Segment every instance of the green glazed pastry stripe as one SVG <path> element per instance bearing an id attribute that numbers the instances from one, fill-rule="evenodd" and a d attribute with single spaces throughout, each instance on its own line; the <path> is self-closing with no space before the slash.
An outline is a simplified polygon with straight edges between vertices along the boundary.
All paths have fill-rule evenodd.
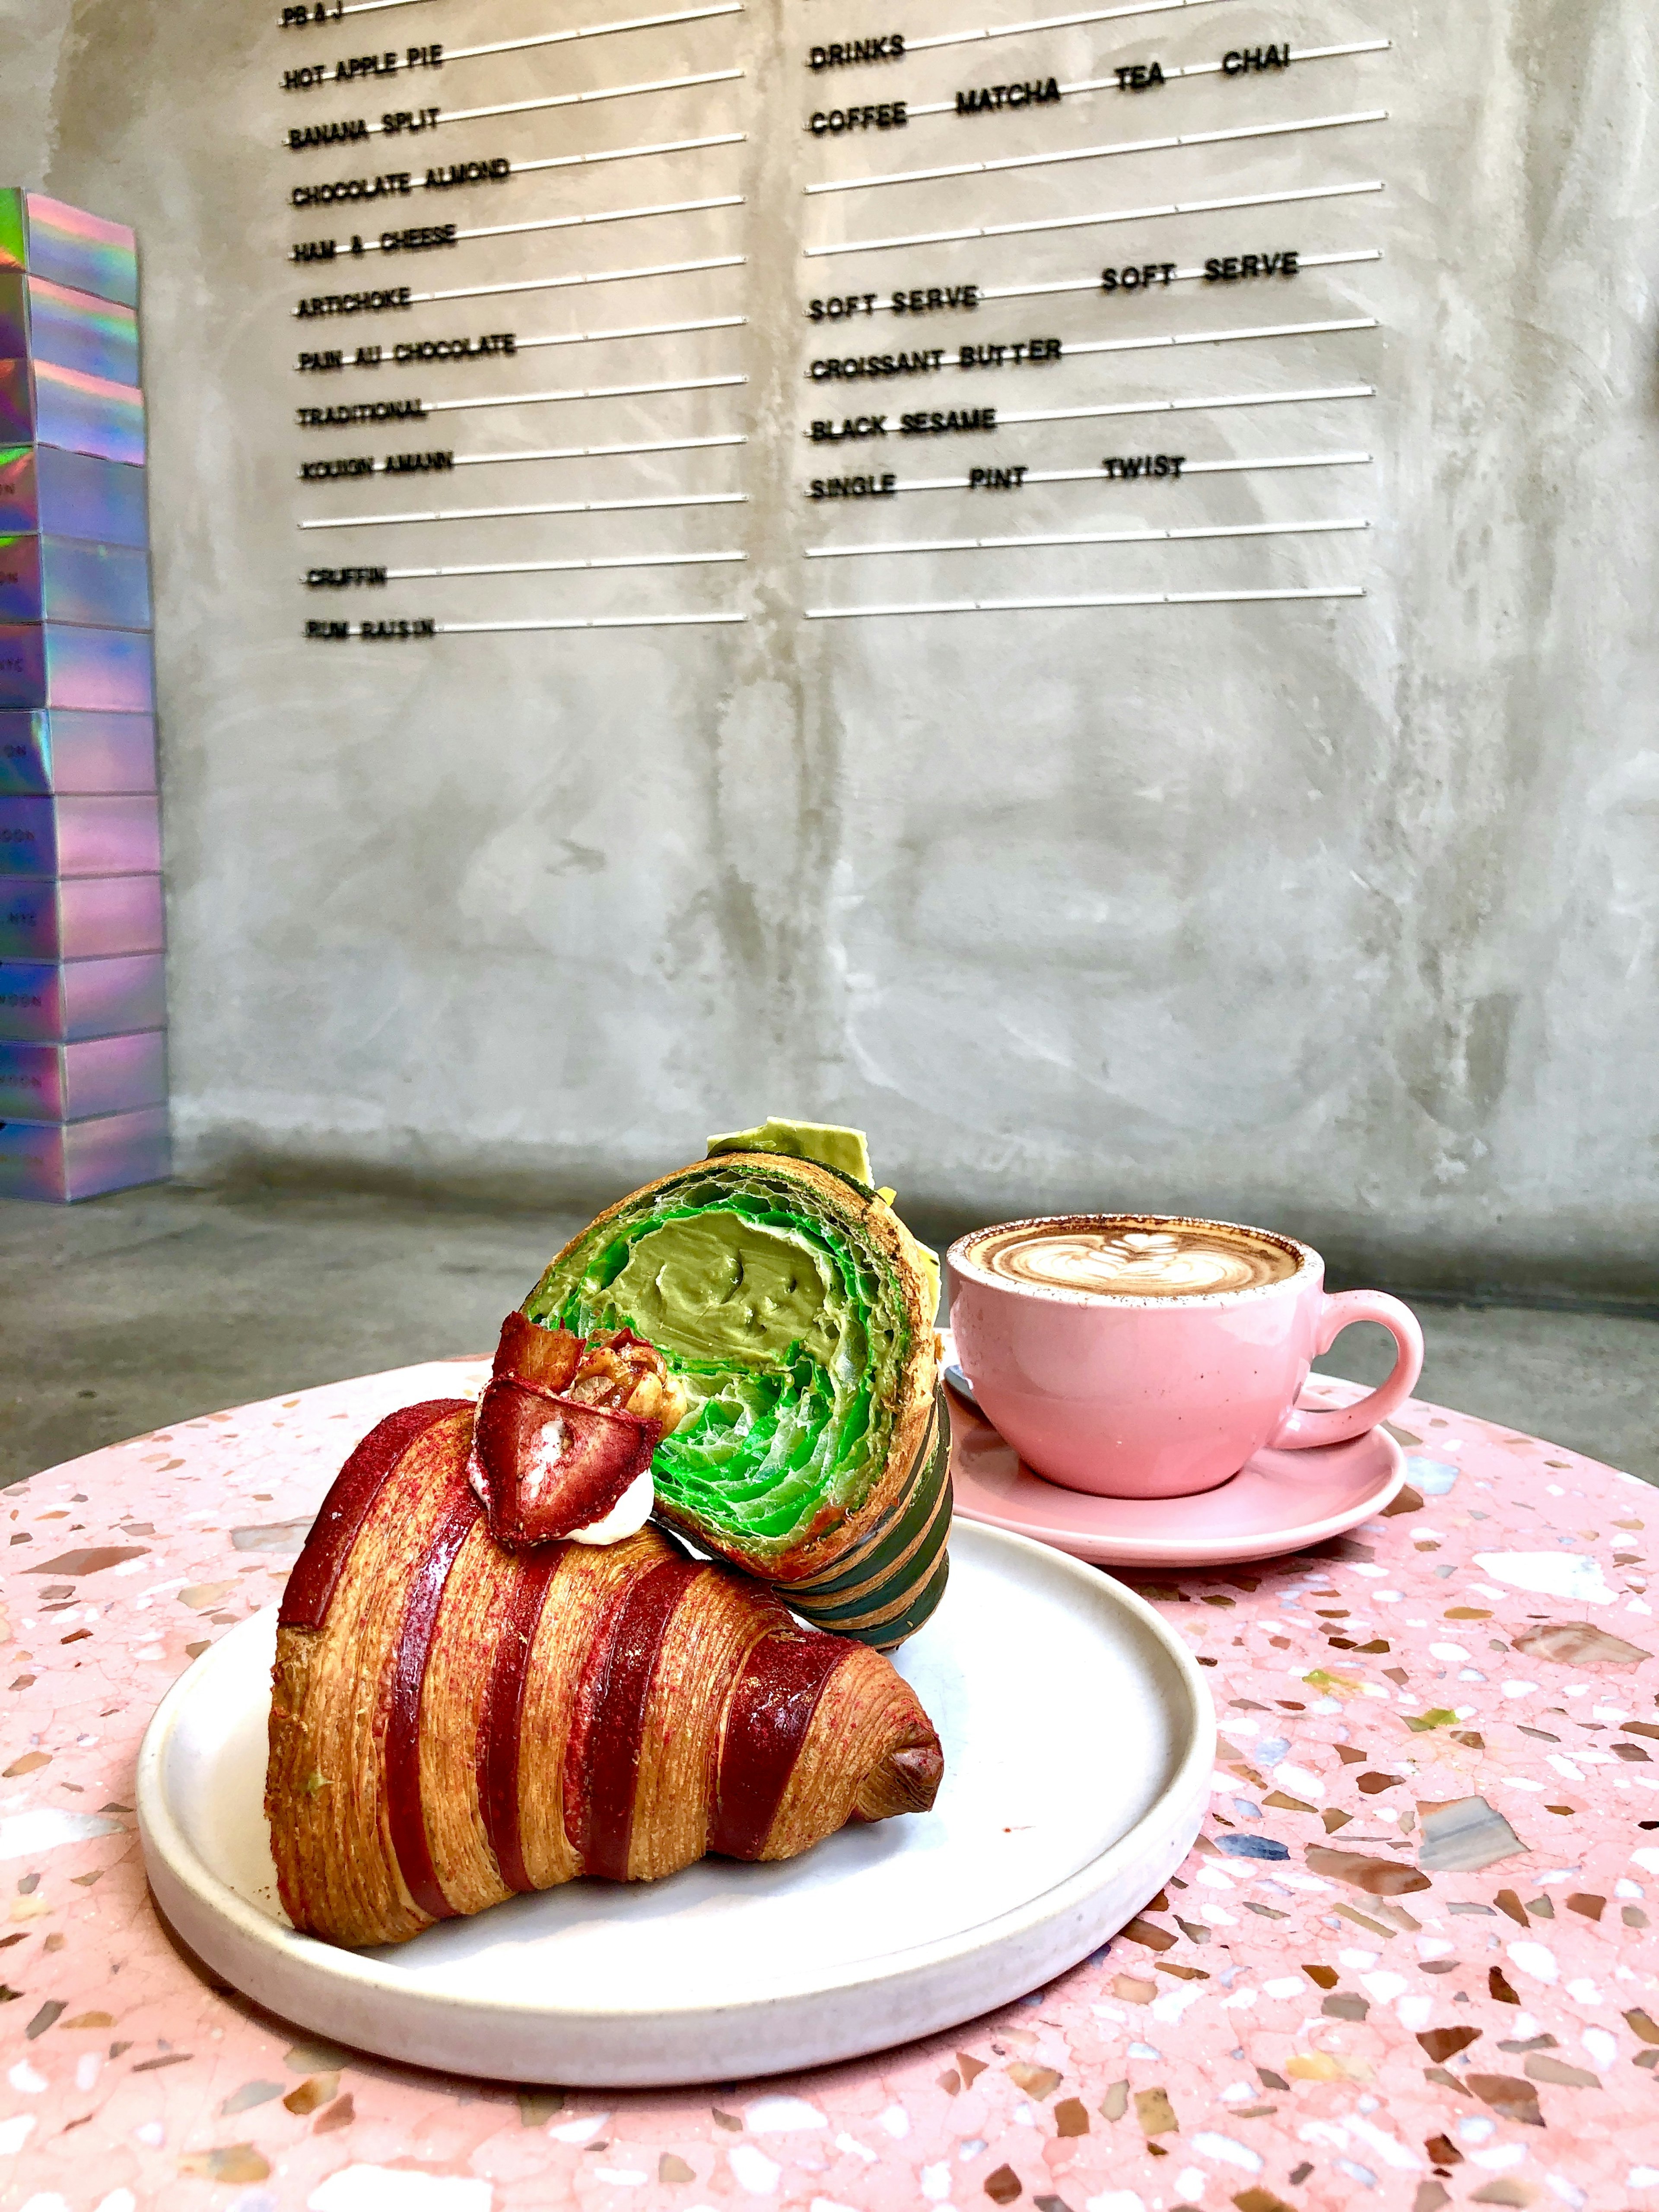
<path id="1" fill-rule="evenodd" d="M 826 1603 L 810 1594 L 804 1596 L 793 1588 L 780 1586 L 790 1603 L 817 1626 L 842 1634 L 859 1635 L 869 1630 L 884 1628 L 890 1615 L 903 1610 L 919 1580 L 926 1577 L 946 1543 L 952 1512 L 952 1499 L 948 1485 L 935 1502 L 933 1516 L 914 1547 L 886 1572 L 852 1595 Z"/>
<path id="2" fill-rule="evenodd" d="M 860 1591 L 884 1566 L 896 1560 L 927 1524 L 949 1468 L 949 1424 L 941 1389 L 936 1389 L 934 1405 L 915 1464 L 914 1488 L 904 1489 L 884 1521 L 873 1527 L 828 1573 L 791 1586 L 793 1594 L 824 1599 Z"/>
<path id="3" fill-rule="evenodd" d="M 952 1506 L 949 1473 L 949 1425 L 941 1391 L 916 1463 L 922 1468 L 915 1492 L 905 1498 L 900 1515 L 872 1547 L 860 1546 L 857 1566 L 824 1583 L 781 1587 L 789 1604 L 817 1626 L 888 1649 L 926 1619 L 945 1589 L 937 1570 L 947 1543 Z"/>
<path id="4" fill-rule="evenodd" d="M 897 1621 L 890 1624 L 882 1636 L 869 1639 L 877 1649 L 887 1651 L 896 1648 L 924 1625 L 937 1607 L 945 1593 L 949 1576 L 949 1557 L 947 1552 L 941 1553 L 935 1571 L 911 1609 Z"/>
<path id="5" fill-rule="evenodd" d="M 855 1627 L 843 1626 L 838 1631 L 884 1652 L 895 1650 L 925 1624 L 942 1598 L 949 1576 L 949 1551 L 941 1553 L 932 1575 L 907 1612 L 885 1624 L 861 1632 Z"/>

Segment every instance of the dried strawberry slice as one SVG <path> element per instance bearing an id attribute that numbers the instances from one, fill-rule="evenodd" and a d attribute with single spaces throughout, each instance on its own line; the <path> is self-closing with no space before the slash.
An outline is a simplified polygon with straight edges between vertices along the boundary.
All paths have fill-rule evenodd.
<path id="1" fill-rule="evenodd" d="M 472 1486 L 486 1510 L 493 1538 L 506 1549 L 519 1550 L 562 1538 L 605 1517 L 647 1467 L 664 1429 L 658 1420 L 578 1401 L 563 1392 L 580 1368 L 586 1342 L 568 1331 L 545 1331 L 515 1311 L 504 1322 L 490 1379 L 480 1400 L 468 1473 Z"/>

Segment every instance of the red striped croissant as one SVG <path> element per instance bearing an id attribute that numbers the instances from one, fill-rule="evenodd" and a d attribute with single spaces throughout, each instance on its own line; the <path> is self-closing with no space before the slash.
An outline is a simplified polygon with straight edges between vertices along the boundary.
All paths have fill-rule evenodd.
<path id="1" fill-rule="evenodd" d="M 396 1413 L 363 1440 L 333 1486 L 290 1578 L 280 1613 L 265 1804 L 283 1901 L 294 1926 L 349 1947 L 404 1941 L 429 1924 L 586 1875 L 636 1881 L 670 1875 L 711 1851 L 741 1859 L 789 1858 L 842 1826 L 931 1807 L 943 1769 L 938 1737 L 914 1695 L 887 1660 L 863 1644 L 801 1627 L 769 1592 L 722 1567 L 692 1559 L 654 1528 L 605 1548 L 560 1541 L 510 1553 L 497 1546 L 467 1479 L 474 1411 L 466 1401 L 437 1401 Z"/>

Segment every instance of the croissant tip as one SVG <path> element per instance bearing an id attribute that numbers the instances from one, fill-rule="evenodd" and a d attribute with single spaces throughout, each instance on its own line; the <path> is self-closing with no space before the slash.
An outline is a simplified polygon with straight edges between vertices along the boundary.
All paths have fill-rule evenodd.
<path id="1" fill-rule="evenodd" d="M 889 1763 L 900 1781 L 903 1794 L 902 1810 L 917 1812 L 932 1808 L 945 1771 L 941 1748 L 936 1742 L 894 1752 Z"/>
<path id="2" fill-rule="evenodd" d="M 855 1800 L 853 1818 L 860 1821 L 876 1821 L 906 1814 L 931 1810 L 944 1774 L 944 1756 L 936 1737 L 888 1753 L 868 1774 Z"/>

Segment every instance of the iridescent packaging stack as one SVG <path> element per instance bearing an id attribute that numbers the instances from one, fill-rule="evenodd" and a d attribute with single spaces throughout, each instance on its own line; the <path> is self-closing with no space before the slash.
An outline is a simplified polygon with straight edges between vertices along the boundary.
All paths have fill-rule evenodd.
<path id="1" fill-rule="evenodd" d="M 167 1172 L 162 908 L 151 646 L 143 403 L 139 384 L 135 239 L 131 229 L 27 191 L 0 188 L 0 1195 L 67 1201 L 163 1177 Z"/>

